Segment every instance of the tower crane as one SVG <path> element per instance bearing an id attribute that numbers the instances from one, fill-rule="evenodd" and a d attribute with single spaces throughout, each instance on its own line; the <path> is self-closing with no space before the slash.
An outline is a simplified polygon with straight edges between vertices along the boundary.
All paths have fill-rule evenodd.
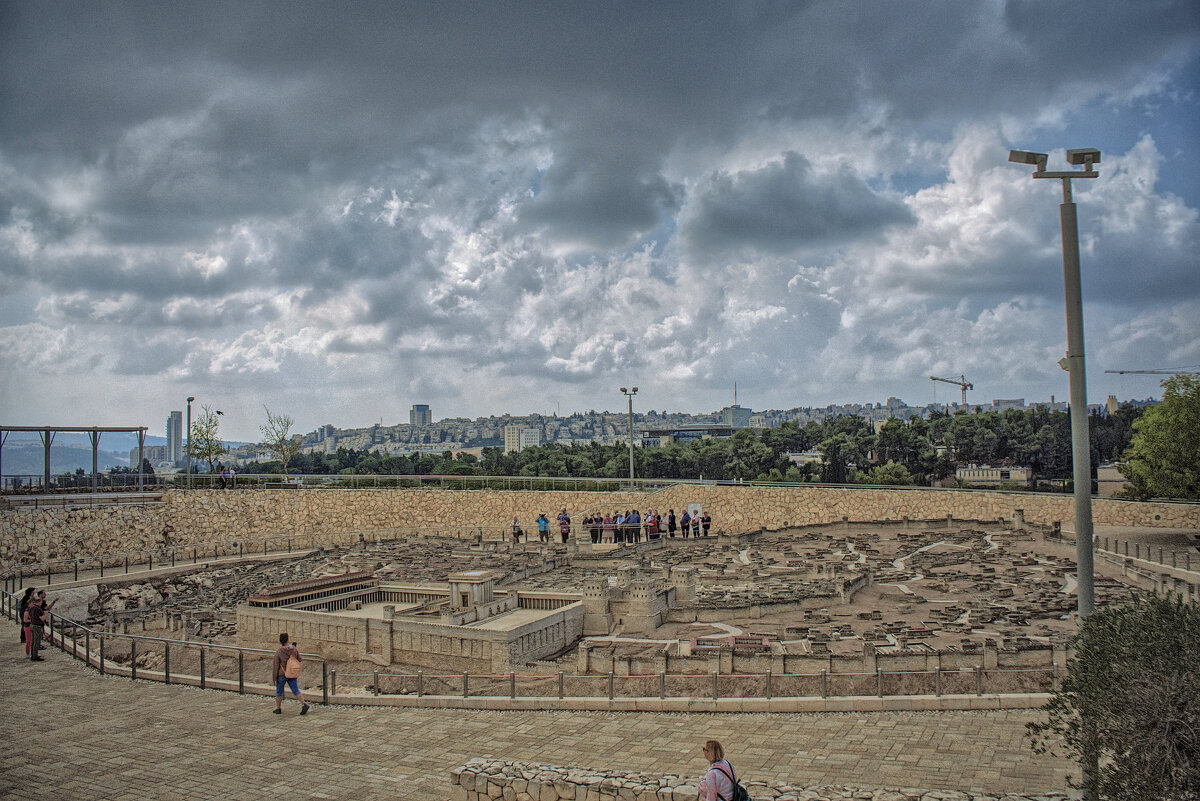
<path id="1" fill-rule="evenodd" d="M 967 404 L 966 399 L 966 391 L 973 388 L 973 384 L 965 380 L 965 375 L 960 375 L 960 379 L 956 380 L 951 378 L 942 378 L 934 376 L 930 376 L 930 380 L 956 385 L 961 388 L 962 398 L 962 407 L 966 408 Z"/>
<path id="2" fill-rule="evenodd" d="M 1191 375 L 1200 374 L 1200 368 L 1192 367 L 1194 368 L 1166 369 L 1124 370 L 1105 370 L 1104 373 L 1125 374 L 1142 374 L 1165 375 Z"/>

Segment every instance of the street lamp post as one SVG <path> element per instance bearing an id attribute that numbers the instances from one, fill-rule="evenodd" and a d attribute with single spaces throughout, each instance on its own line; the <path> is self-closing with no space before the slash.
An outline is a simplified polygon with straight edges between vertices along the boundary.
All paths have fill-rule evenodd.
<path id="1" fill-rule="evenodd" d="M 1100 160 L 1100 151 L 1096 149 L 1077 149 L 1066 151 L 1068 163 L 1085 169 L 1059 172 L 1046 170 L 1047 154 L 1012 150 L 1009 156 L 1010 162 L 1034 165 L 1033 179 L 1061 179 L 1063 202 L 1060 207 L 1067 331 L 1067 352 L 1064 360 L 1069 376 L 1072 443 L 1077 574 L 1077 609 L 1081 619 L 1094 610 L 1093 574 L 1094 570 L 1089 427 L 1087 401 L 1079 244 L 1076 207 L 1072 199 L 1071 178 L 1094 178 L 1099 175 L 1093 168 Z"/>
<path id="2" fill-rule="evenodd" d="M 629 432 L 629 455 L 630 475 L 631 485 L 634 480 L 635 475 L 634 470 L 633 414 L 632 407 L 632 397 L 638 393 L 638 387 L 635 386 L 630 389 L 621 386 L 620 391 L 628 398 Z"/>
<path id="3" fill-rule="evenodd" d="M 1060 210 L 1067 330 L 1067 354 L 1060 363 L 1069 373 L 1077 574 L 1077 605 L 1080 622 L 1094 610 L 1094 568 L 1089 427 L 1087 404 L 1080 260 L 1076 207 L 1072 199 L 1071 178 L 1096 178 L 1098 174 L 1093 167 L 1100 162 L 1101 152 L 1096 149 L 1066 150 L 1067 162 L 1085 169 L 1057 172 L 1046 170 L 1047 154 L 1010 150 L 1009 162 L 1034 165 L 1033 178 L 1061 179 L 1063 198 Z M 1094 721 L 1083 718 L 1082 726 L 1081 781 L 1085 801 L 1095 801 L 1097 796 L 1095 782 L 1098 775 L 1098 755 Z"/>
<path id="4" fill-rule="evenodd" d="M 187 444 L 185 449 L 186 459 L 187 487 L 190 491 L 192 485 L 191 468 L 192 467 L 190 442 L 191 432 L 191 404 L 195 399 L 194 395 L 187 397 Z"/>

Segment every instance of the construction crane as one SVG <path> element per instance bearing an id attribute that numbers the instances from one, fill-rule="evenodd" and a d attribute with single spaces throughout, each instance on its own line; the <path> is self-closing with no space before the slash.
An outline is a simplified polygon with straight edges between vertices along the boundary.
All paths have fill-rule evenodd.
<path id="1" fill-rule="evenodd" d="M 1142 374 L 1165 375 L 1191 375 L 1200 374 L 1200 367 L 1193 367 L 1191 368 L 1165 369 L 1129 370 L 1105 370 L 1104 373 L 1122 374 Z"/>
<path id="2" fill-rule="evenodd" d="M 956 380 L 951 378 L 942 378 L 934 376 L 930 376 L 930 380 L 956 385 L 961 388 L 962 398 L 962 407 L 965 409 L 967 405 L 966 396 L 966 391 L 973 388 L 973 384 L 965 380 L 965 375 L 960 375 L 960 379 Z"/>

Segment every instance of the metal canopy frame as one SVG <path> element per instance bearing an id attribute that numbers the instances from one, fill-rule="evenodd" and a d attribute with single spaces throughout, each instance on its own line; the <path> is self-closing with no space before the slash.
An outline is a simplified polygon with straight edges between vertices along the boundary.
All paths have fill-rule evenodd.
<path id="1" fill-rule="evenodd" d="M 50 451 L 56 434 L 64 432 L 73 433 L 88 433 L 92 446 L 92 492 L 98 492 L 98 448 L 100 439 L 103 433 L 136 433 L 138 441 L 138 490 L 144 489 L 144 458 L 145 438 L 148 427 L 102 427 L 98 426 L 82 427 L 58 426 L 12 426 L 0 425 L 0 478 L 2 478 L 2 458 L 3 448 L 10 432 L 37 432 L 44 448 L 44 471 L 43 494 L 48 494 L 50 490 Z"/>

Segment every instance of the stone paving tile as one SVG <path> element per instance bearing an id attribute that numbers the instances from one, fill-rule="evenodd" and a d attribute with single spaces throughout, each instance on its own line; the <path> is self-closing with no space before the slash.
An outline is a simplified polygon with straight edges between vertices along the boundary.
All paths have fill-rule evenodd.
<path id="1" fill-rule="evenodd" d="M 724 741 L 740 773 L 748 778 L 784 780 L 794 784 L 831 784 L 1032 793 L 1064 790 L 1071 763 L 1033 754 L 1023 740 L 1025 723 L 1038 717 L 1033 711 L 758 714 L 558 712 L 513 712 L 317 706 L 304 718 L 289 698 L 283 717 L 270 714 L 272 699 L 101 676 L 53 649 L 37 665 L 24 660 L 15 625 L 7 621 L 0 629 L 9 647 L 0 649 L 0 706 L 4 711 L 6 735 L 0 742 L 0 797 L 55 801 L 67 797 L 189 800 L 281 796 L 345 799 L 446 799 L 449 771 L 474 756 L 553 764 L 699 775 L 704 766 L 698 746 L 711 735 Z M 44 756 L 35 768 L 28 760 L 28 741 L 37 742 Z"/>

